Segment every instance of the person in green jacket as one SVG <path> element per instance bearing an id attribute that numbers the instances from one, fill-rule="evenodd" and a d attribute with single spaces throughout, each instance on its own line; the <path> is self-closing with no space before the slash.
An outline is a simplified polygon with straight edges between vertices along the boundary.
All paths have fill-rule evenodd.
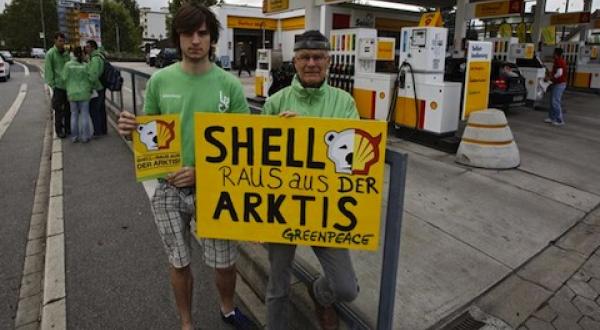
<path id="1" fill-rule="evenodd" d="M 62 72 L 65 65 L 70 59 L 69 52 L 65 50 L 65 35 L 60 32 L 56 32 L 54 39 L 54 45 L 46 54 L 44 66 L 44 77 L 46 82 L 53 91 L 52 100 L 52 107 L 55 112 L 55 132 L 58 137 L 63 138 L 70 134 L 70 113 L 65 86 L 65 82 L 62 76 Z"/>
<path id="2" fill-rule="evenodd" d="M 62 75 L 66 83 L 66 90 L 68 99 L 70 103 L 71 113 L 71 125 L 72 141 L 76 142 L 80 141 L 84 143 L 88 142 L 92 135 L 91 121 L 89 111 L 89 105 L 92 92 L 92 83 L 88 69 L 88 65 L 84 60 L 84 53 L 82 47 L 76 47 L 73 51 L 75 58 L 68 62 L 63 69 Z"/>
<path id="3" fill-rule="evenodd" d="M 354 100 L 351 95 L 340 89 L 329 86 L 326 79 L 330 58 L 328 51 L 330 46 L 327 38 L 318 31 L 310 30 L 302 34 L 294 46 L 295 53 L 293 58 L 296 74 L 291 85 L 279 91 L 267 99 L 263 109 L 263 114 L 290 117 L 297 116 L 360 119 Z M 358 296 L 358 284 L 348 249 L 313 247 L 313 250 L 320 262 L 325 274 L 317 278 L 309 287 L 309 294 L 315 304 L 318 319 L 322 329 L 338 329 L 339 322 L 333 303 L 339 301 L 351 302 Z M 296 245 L 270 243 L 268 247 L 269 259 L 271 267 L 266 295 L 267 315 L 267 323 L 270 330 L 290 329 L 288 311 L 291 268 L 295 253 Z"/>
<path id="4" fill-rule="evenodd" d="M 86 54 L 89 56 L 89 68 L 93 83 L 93 89 L 97 92 L 97 96 L 91 99 L 90 104 L 90 113 L 94 129 L 94 136 L 101 136 L 107 134 L 107 121 L 105 105 L 105 94 L 106 88 L 101 84 L 100 79 L 103 73 L 104 69 L 105 54 L 98 49 L 98 43 L 94 40 L 87 40 L 85 47 Z"/>

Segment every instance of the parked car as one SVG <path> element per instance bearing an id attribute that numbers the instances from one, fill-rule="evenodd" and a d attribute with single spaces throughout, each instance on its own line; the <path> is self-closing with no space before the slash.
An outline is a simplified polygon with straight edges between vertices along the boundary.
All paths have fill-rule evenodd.
<path id="1" fill-rule="evenodd" d="M 45 58 L 45 50 L 42 48 L 32 48 L 31 51 L 30 56 L 33 58 Z"/>
<path id="2" fill-rule="evenodd" d="M 10 79 L 10 64 L 6 61 L 4 60 L 2 56 L 0 56 L 0 81 L 6 81 Z"/>
<path id="3" fill-rule="evenodd" d="M 521 74 L 517 66 L 513 63 L 497 60 L 493 60 L 491 65 L 490 84 L 488 107 L 493 108 L 498 108 L 507 111 L 509 107 L 525 105 L 527 93 L 524 77 Z M 447 58 L 446 61 L 444 80 L 448 81 L 461 82 L 464 88 L 466 65 L 466 60 L 463 58 Z"/>
<path id="4" fill-rule="evenodd" d="M 156 62 L 156 58 L 161 49 L 158 48 L 151 48 L 147 54 L 146 52 L 146 63 L 150 66 L 155 66 Z"/>
<path id="5" fill-rule="evenodd" d="M 163 48 L 157 55 L 156 57 L 155 64 L 157 68 L 162 68 L 167 66 L 179 60 L 179 56 L 178 52 L 176 48 Z"/>
<path id="6" fill-rule="evenodd" d="M 4 50 L 0 50 L 0 57 L 1 57 L 7 62 L 12 65 L 13 63 L 14 65 L 14 60 L 12 54 L 11 55 L 10 51 Z"/>

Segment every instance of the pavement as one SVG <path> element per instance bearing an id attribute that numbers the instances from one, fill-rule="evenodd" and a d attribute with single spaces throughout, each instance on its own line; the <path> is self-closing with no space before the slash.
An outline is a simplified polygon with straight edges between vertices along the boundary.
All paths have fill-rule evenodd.
<path id="1" fill-rule="evenodd" d="M 559 128 L 544 124 L 545 113 L 525 108 L 514 109 L 506 115 L 522 156 L 519 169 L 500 171 L 468 168 L 455 163 L 454 156 L 393 137 L 388 140 L 388 148 L 408 154 L 409 158 L 394 324 L 394 329 L 431 329 L 449 327 L 456 318 L 468 312 L 496 329 L 599 329 L 600 264 L 600 167 L 598 95 L 567 91 L 564 98 L 566 126 Z M 176 326 L 174 303 L 168 286 L 165 263 L 151 219 L 146 189 L 134 182 L 130 151 L 112 129 L 108 135 L 87 145 L 54 142 L 53 159 L 62 158 L 66 281 L 66 310 L 68 328 L 167 328 Z M 241 305 L 245 305 L 264 326 L 264 288 L 268 264 L 265 251 L 257 243 L 244 243 L 239 269 L 243 280 L 238 293 Z M 348 306 L 371 328 L 375 328 L 382 252 L 353 251 L 352 255 L 361 288 L 359 298 Z M 194 271 L 197 276 L 194 314 L 201 324 L 209 324 L 211 329 L 222 324 L 209 313 L 200 313 L 216 306 L 211 274 L 197 261 Z M 298 328 L 312 328 L 314 324 L 301 281 L 294 279 L 293 300 Z M 25 250 L 26 227 L 14 229 L 13 259 L 2 256 L 17 269 Z M 320 269 L 310 249 L 300 247 L 297 260 L 313 272 Z M 20 277 L 17 271 L 1 277 L 9 279 L 14 292 Z M 253 78 L 243 78 L 245 88 L 252 92 Z M 21 110 L 13 125 L 32 113 Z M 0 151 L 7 146 L 6 138 L 0 138 Z M 39 167 L 32 165 L 29 176 L 35 176 Z M 33 194 L 35 184 L 26 187 Z M 43 141 L 41 128 L 37 141 Z M 358 327 L 350 323 L 347 328 Z"/>

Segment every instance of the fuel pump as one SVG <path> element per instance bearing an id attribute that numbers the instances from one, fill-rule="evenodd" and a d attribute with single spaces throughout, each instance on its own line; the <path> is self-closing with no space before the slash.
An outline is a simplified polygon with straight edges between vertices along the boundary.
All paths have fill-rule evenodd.
<path id="1" fill-rule="evenodd" d="M 447 34 L 447 29 L 442 27 L 406 27 L 401 30 L 400 53 L 400 64 L 398 80 L 397 96 L 390 113 L 390 118 L 397 126 L 410 128 L 439 136 L 452 135 L 458 128 L 460 112 L 461 90 L 462 84 L 458 82 L 450 82 L 444 81 L 444 76 Z"/>
<path id="2" fill-rule="evenodd" d="M 255 92 L 256 96 L 263 97 L 268 97 L 268 91 L 272 83 L 271 71 L 273 68 L 277 68 L 281 66 L 282 62 L 282 54 L 280 50 L 264 49 L 258 49 L 257 52 L 257 67 L 255 73 Z"/>

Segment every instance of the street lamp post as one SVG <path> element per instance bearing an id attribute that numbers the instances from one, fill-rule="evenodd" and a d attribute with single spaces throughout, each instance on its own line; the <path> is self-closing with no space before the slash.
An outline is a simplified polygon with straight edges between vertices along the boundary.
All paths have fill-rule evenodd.
<path id="1" fill-rule="evenodd" d="M 43 45 L 45 51 L 46 49 L 46 39 L 45 26 L 44 17 L 43 4 L 43 0 L 39 0 L 40 4 L 41 23 L 42 27 L 42 33 Z"/>

